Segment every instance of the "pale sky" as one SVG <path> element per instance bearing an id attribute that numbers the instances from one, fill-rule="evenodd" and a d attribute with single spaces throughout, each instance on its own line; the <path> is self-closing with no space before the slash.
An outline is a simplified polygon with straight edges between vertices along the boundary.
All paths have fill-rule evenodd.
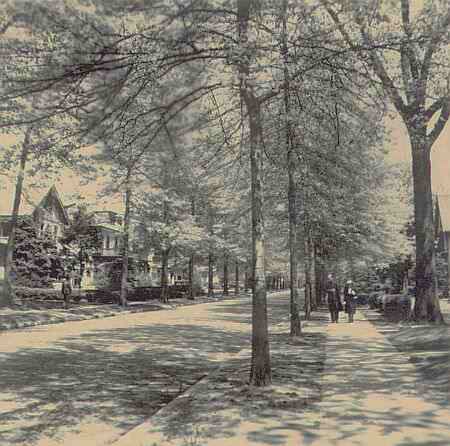
<path id="1" fill-rule="evenodd" d="M 439 194 L 450 194 L 450 125 L 448 122 L 440 136 L 433 146 L 432 157 L 432 184 L 433 192 Z M 401 120 L 398 116 L 397 119 L 388 124 L 392 133 L 391 137 L 392 141 L 388 146 L 389 152 L 389 159 L 395 162 L 406 161 L 411 169 L 411 151 L 405 127 Z"/>
<path id="2" fill-rule="evenodd" d="M 67 199 L 67 203 L 71 201 L 70 195 L 78 193 L 85 197 L 86 201 L 91 203 L 96 207 L 102 209 L 120 210 L 122 206 L 122 198 L 97 200 L 96 194 L 99 189 L 99 184 L 81 185 L 77 177 L 65 170 L 54 182 L 64 199 Z M 446 127 L 434 146 L 432 157 L 432 184 L 434 193 L 450 193 L 450 126 L 447 122 Z M 411 167 L 411 156 L 409 143 L 403 123 L 397 115 L 396 119 L 387 125 L 392 130 L 391 142 L 386 144 L 389 151 L 388 160 L 395 162 L 404 161 Z M 14 179 L 0 175 L 0 214 L 9 214 L 11 210 L 14 187 Z M 25 187 L 25 192 L 27 192 L 33 202 L 38 202 L 46 190 L 34 191 L 29 188 Z M 423 0 L 411 0 L 411 13 L 413 17 L 423 6 Z M 7 138 L 0 136 L 0 147 L 7 142 Z M 50 187 L 53 182 L 47 182 L 46 187 Z"/>

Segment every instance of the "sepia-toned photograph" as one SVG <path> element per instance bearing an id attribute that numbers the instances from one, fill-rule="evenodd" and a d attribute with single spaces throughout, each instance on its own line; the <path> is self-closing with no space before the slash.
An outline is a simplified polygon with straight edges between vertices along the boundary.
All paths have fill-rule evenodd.
<path id="1" fill-rule="evenodd" d="M 450 446 L 450 9 L 450 0 L 0 0 L 0 446 Z"/>

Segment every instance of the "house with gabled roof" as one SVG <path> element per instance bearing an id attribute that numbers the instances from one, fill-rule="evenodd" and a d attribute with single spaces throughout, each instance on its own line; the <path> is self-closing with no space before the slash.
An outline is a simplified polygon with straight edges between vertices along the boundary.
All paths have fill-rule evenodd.
<path id="1" fill-rule="evenodd" d="M 78 269 L 73 273 L 80 278 L 74 283 L 85 289 L 96 288 L 98 279 L 112 267 L 116 267 L 121 263 L 122 255 L 122 242 L 124 234 L 124 219 L 122 214 L 113 211 L 101 209 L 91 211 L 92 227 L 96 232 L 100 243 L 96 250 L 85 263 L 84 268 L 78 265 Z M 27 199 L 22 200 L 19 215 L 19 219 L 31 216 L 39 232 L 47 232 L 59 245 L 59 239 L 63 236 L 65 228 L 70 224 L 79 207 L 74 203 L 65 206 L 56 187 L 52 186 L 35 206 Z M 138 233 L 141 222 L 135 219 L 131 219 L 130 226 L 130 263 L 137 269 L 137 273 L 151 278 L 152 283 L 157 284 L 160 278 L 160 272 L 157 258 L 147 245 L 143 243 Z M 11 215 L 4 207 L 0 209 L 0 279 L 2 275 L 2 267 L 4 263 L 7 242 L 10 230 Z M 169 284 L 174 284 L 177 280 L 181 280 L 181 274 L 176 268 L 169 271 Z M 75 252 L 78 249 L 74 245 Z"/>
<path id="2" fill-rule="evenodd" d="M 57 242 L 62 235 L 65 227 L 69 224 L 69 215 L 61 200 L 61 198 L 55 186 L 52 186 L 36 206 L 33 206 L 25 200 L 21 205 L 19 212 L 19 220 L 27 217 L 32 218 L 39 232 L 47 232 Z M 10 212 L 8 213 L 4 212 L 0 214 L 0 277 L 3 277 L 6 248 L 11 226 L 11 220 L 12 216 Z"/>
<path id="3" fill-rule="evenodd" d="M 52 186 L 37 205 L 34 207 L 28 203 L 24 203 L 19 210 L 19 219 L 27 217 L 31 217 L 35 223 L 39 231 L 49 233 L 56 241 L 63 233 L 65 228 L 69 223 L 69 215 L 61 200 L 60 196 L 55 186 Z M 4 214 L 0 214 L 0 244 L 6 244 L 10 230 L 10 224 L 12 216 L 11 213 Z"/>

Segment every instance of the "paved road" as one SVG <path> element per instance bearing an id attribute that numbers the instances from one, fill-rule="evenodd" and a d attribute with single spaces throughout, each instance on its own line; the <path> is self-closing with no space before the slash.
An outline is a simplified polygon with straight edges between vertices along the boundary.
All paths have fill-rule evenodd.
<path id="1" fill-rule="evenodd" d="M 196 305 L 172 310 L 126 315 L 109 319 L 75 322 L 2 333 L 0 351 L 0 445 L 52 446 L 57 445 L 104 445 L 139 423 L 202 377 L 210 370 L 248 345 L 250 324 L 250 299 Z M 272 322 L 288 317 L 287 299 L 272 298 Z"/>
<path id="2" fill-rule="evenodd" d="M 124 315 L 116 318 L 67 323 L 1 334 L 0 363 L 0 445 L 47 446 L 105 446 L 144 421 L 157 410 L 220 364 L 230 360 L 249 344 L 251 308 L 249 298 L 185 307 L 176 310 Z M 345 445 L 363 446 L 370 444 L 417 446 L 450 444 L 450 412 L 448 408 L 448 397 L 437 403 L 430 393 L 432 387 L 426 378 L 435 370 L 423 367 L 426 376 L 419 373 L 409 352 L 400 352 L 387 340 L 390 324 L 378 328 L 359 313 L 356 324 L 327 324 L 328 317 L 308 327 L 300 348 L 295 344 L 284 347 L 286 329 L 280 326 L 283 332 L 278 348 L 290 350 L 284 355 L 273 355 L 273 361 L 279 363 L 277 373 L 285 372 L 292 378 L 319 379 L 321 398 L 300 415 L 296 408 L 290 415 L 285 410 L 283 417 L 275 410 L 272 418 L 253 419 L 254 410 L 239 414 L 238 424 L 232 424 L 219 444 L 256 444 L 279 445 L 306 444 L 310 446 Z M 326 358 L 321 371 L 306 371 L 313 354 L 305 349 L 314 347 L 312 330 L 318 330 L 320 345 L 326 347 Z M 288 320 L 288 298 L 279 296 L 269 299 L 269 311 L 273 332 L 275 323 Z M 423 351 L 440 328 L 425 333 Z M 413 337 L 426 328 L 410 327 L 404 336 Z M 439 388 L 447 389 L 448 376 Z M 207 405 L 203 408 L 208 414 L 211 408 Z M 208 444 L 216 444 L 208 437 Z"/>

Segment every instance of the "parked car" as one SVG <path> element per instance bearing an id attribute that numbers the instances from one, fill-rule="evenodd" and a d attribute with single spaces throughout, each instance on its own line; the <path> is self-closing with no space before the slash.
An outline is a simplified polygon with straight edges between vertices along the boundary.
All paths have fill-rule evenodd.
<path id="1" fill-rule="evenodd" d="M 361 293 L 362 294 L 358 294 L 355 299 L 357 305 L 367 305 L 369 302 L 369 294 Z"/>
<path id="2" fill-rule="evenodd" d="M 380 298 L 382 297 L 383 293 L 380 291 L 371 291 L 373 292 L 369 293 L 368 301 L 369 305 L 369 308 L 374 309 L 376 309 L 380 307 Z"/>
<path id="3" fill-rule="evenodd" d="M 387 294 L 383 296 L 383 303 L 382 310 L 384 313 L 385 317 L 391 320 L 403 320 L 408 319 L 411 313 L 412 307 L 412 297 L 407 294 Z"/>

